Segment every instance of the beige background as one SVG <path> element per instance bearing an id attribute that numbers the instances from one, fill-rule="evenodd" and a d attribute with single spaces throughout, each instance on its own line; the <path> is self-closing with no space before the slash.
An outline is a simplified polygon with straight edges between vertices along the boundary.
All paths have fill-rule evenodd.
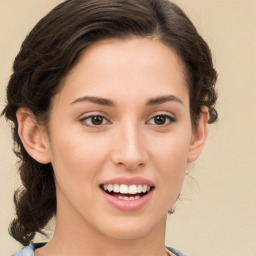
<path id="1" fill-rule="evenodd" d="M 219 122 L 211 127 L 205 150 L 200 160 L 190 168 L 191 177 L 187 179 L 182 198 L 179 202 L 176 214 L 168 218 L 167 244 L 181 249 L 189 255 L 200 256 L 256 256 L 256 131 L 256 9 L 256 0 L 249 0 L 175 0 L 185 11 L 209 44 L 213 52 L 214 61 L 219 74 L 218 86 L 219 90 L 219 102 L 217 106 L 219 111 Z M 0 110 L 2 110 L 5 102 L 5 89 L 11 70 L 12 62 L 25 36 L 40 18 L 61 1 L 55 0 L 0 0 Z M 15 158 L 12 152 L 12 142 L 9 128 L 4 119 L 0 118 L 0 170 L 1 174 L 0 187 L 0 255 L 9 255 L 20 248 L 19 244 L 10 237 L 7 232 L 8 224 L 13 216 L 12 198 L 14 189 L 19 183 L 15 166 Z"/>

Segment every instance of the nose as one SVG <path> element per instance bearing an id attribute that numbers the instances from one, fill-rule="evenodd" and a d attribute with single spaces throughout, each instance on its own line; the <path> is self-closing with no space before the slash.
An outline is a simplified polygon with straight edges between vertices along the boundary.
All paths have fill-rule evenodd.
<path id="1" fill-rule="evenodd" d="M 146 143 L 142 136 L 142 132 L 138 126 L 134 124 L 126 122 L 127 123 L 121 126 L 118 130 L 116 134 L 116 138 L 115 142 L 113 146 L 114 149 L 112 153 L 112 160 L 116 166 L 117 165 L 122 166 L 129 170 L 134 170 L 141 166 L 145 165 L 149 159 L 148 154 L 146 148 Z"/>

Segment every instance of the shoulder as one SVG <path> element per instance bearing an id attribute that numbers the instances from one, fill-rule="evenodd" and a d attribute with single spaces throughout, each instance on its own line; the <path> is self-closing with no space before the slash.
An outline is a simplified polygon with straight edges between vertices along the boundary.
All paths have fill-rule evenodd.
<path id="1" fill-rule="evenodd" d="M 34 250 L 37 248 L 39 248 L 45 245 L 45 243 L 33 243 L 35 244 L 30 244 L 17 252 L 11 255 L 12 256 L 34 256 Z M 187 255 L 175 249 L 170 247 L 166 247 L 166 248 L 177 256 L 187 256 Z"/>
<path id="2" fill-rule="evenodd" d="M 177 256 L 187 256 L 187 255 L 178 250 L 175 249 L 170 247 L 166 247 L 168 250 Z"/>
<path id="3" fill-rule="evenodd" d="M 45 245 L 45 243 L 32 243 L 34 244 L 30 244 L 17 252 L 11 255 L 12 256 L 34 256 L 34 250 L 37 248 L 39 248 Z"/>

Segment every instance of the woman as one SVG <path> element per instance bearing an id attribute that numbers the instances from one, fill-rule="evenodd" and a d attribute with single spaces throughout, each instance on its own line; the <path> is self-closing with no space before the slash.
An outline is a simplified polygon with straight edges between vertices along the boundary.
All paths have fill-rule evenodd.
<path id="1" fill-rule="evenodd" d="M 141 255 L 185 255 L 175 249 L 165 246 L 165 230 L 167 214 L 174 211 L 173 206 L 179 196 L 188 163 L 195 161 L 199 156 L 206 140 L 207 124 L 216 121 L 217 113 L 214 107 L 216 96 L 214 88 L 216 77 L 209 48 L 181 9 L 174 4 L 164 0 L 68 0 L 59 5 L 41 20 L 26 38 L 14 63 L 14 71 L 7 88 L 7 104 L 2 114 L 12 121 L 16 153 L 20 159 L 19 171 L 24 186 L 15 193 L 16 217 L 10 225 L 10 234 L 26 247 L 14 255 L 38 256 L 51 255 Z M 43 229 L 52 217 L 57 218 L 53 239 L 46 244 L 32 244 L 36 232 L 44 234 Z"/>

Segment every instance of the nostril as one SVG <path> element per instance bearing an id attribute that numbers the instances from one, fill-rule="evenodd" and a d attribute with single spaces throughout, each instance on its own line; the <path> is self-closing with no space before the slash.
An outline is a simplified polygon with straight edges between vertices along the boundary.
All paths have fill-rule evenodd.
<path id="1" fill-rule="evenodd" d="M 123 166 L 126 170 L 132 171 L 138 169 L 136 168 L 142 167 L 146 164 L 142 162 L 139 162 L 139 163 L 135 161 L 127 160 L 128 161 L 119 162 L 118 164 L 119 166 Z"/>

